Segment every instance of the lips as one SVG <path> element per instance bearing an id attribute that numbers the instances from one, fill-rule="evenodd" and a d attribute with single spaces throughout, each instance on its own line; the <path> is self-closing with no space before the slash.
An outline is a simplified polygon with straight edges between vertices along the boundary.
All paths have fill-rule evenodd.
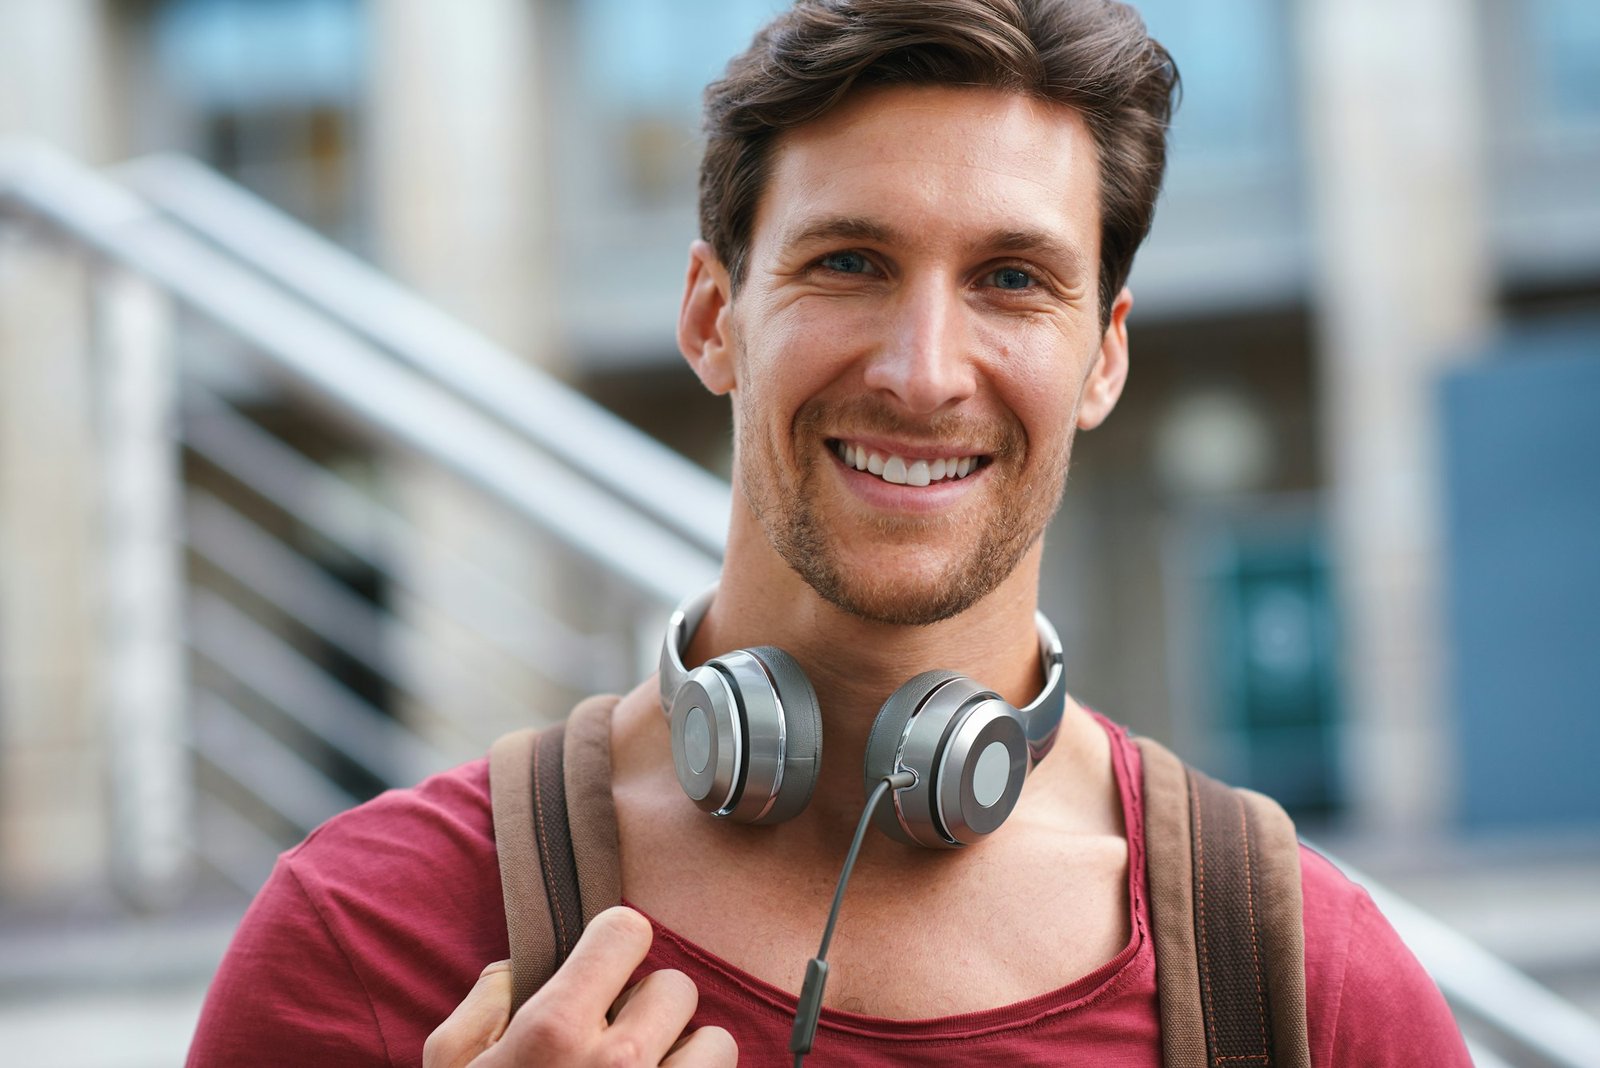
<path id="1" fill-rule="evenodd" d="M 980 454 L 956 454 L 940 458 L 910 457 L 868 447 L 836 438 L 828 444 L 842 462 L 858 471 L 873 475 L 887 483 L 920 487 L 939 482 L 963 479 L 982 467 L 987 458 Z"/>

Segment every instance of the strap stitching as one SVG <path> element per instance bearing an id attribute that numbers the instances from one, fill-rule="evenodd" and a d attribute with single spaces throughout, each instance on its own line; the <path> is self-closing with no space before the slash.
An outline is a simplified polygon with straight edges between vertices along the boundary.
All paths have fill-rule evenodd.
<path id="1" fill-rule="evenodd" d="M 1266 1031 L 1266 1012 L 1265 999 L 1262 987 L 1262 969 L 1259 949 L 1258 930 L 1254 904 L 1253 868 L 1251 862 L 1251 838 L 1244 798 L 1235 792 L 1234 797 L 1239 810 L 1241 835 L 1244 849 L 1244 869 L 1247 909 L 1251 939 L 1252 961 L 1257 997 L 1258 1024 L 1262 1053 L 1256 1056 L 1270 1060 L 1270 1052 Z"/>
<path id="2" fill-rule="evenodd" d="M 1206 932 L 1203 821 L 1197 785 L 1186 775 L 1186 783 L 1190 797 L 1191 815 L 1194 826 L 1193 837 L 1195 853 L 1196 895 L 1196 915 L 1200 964 L 1199 970 L 1204 998 L 1204 1009 L 1210 1050 L 1218 1048 L 1215 1025 L 1214 1007 L 1210 983 L 1208 940 Z"/>
<path id="3" fill-rule="evenodd" d="M 533 765 L 533 780 L 535 804 L 535 814 L 539 832 L 536 836 L 540 851 L 543 870 L 548 873 L 552 871 L 548 847 L 548 832 L 546 826 L 545 808 L 542 797 L 542 788 L 540 752 L 546 742 L 542 734 L 535 742 Z M 559 946 L 569 945 L 566 929 L 565 917 L 557 894 L 546 893 L 547 901 L 559 935 Z"/>

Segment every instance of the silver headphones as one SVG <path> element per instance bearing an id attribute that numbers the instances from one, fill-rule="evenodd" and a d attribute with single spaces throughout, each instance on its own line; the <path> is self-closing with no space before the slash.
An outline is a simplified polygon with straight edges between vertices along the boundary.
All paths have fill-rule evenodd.
<path id="1" fill-rule="evenodd" d="M 976 843 L 1001 825 L 1017 803 L 1028 772 L 1052 748 L 1065 706 L 1062 648 L 1056 631 L 1042 613 L 1035 614 L 1046 685 L 1034 700 L 1019 711 L 993 691 L 956 672 L 934 670 L 914 676 L 889 696 L 873 723 L 865 755 L 864 779 L 868 793 L 883 779 L 899 771 L 914 774 L 913 784 L 892 791 L 893 806 L 879 805 L 873 819 L 892 839 L 944 849 Z M 661 705 L 669 720 L 676 775 L 686 794 L 705 812 L 741 823 L 775 824 L 798 815 L 810 801 L 820 767 L 822 739 L 820 709 L 812 686 L 792 656 L 772 646 L 740 649 L 715 657 L 689 672 L 681 658 L 716 594 L 715 585 L 677 607 L 668 623 L 660 659 Z"/>

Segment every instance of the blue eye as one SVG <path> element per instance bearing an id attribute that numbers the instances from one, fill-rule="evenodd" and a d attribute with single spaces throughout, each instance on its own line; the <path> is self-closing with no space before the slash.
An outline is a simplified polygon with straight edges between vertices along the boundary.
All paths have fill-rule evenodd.
<path id="1" fill-rule="evenodd" d="M 997 288 L 1008 290 L 1020 290 L 1028 288 L 1035 283 L 1034 278 L 1024 270 L 1012 267 L 1005 267 L 997 270 L 990 276 Z"/>
<path id="2" fill-rule="evenodd" d="M 866 257 L 857 252 L 848 251 L 827 254 L 819 261 L 822 266 L 830 270 L 850 274 L 858 274 L 867 272 L 870 268 L 870 264 Z"/>

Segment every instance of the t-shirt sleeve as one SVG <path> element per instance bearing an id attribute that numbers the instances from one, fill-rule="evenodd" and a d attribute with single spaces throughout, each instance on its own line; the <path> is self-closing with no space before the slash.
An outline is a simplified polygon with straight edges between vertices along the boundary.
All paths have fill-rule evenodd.
<path id="1" fill-rule="evenodd" d="M 191 1049 L 188 1065 L 392 1065 L 396 1068 L 420 1068 L 425 1039 L 469 991 L 484 965 L 509 956 L 489 797 L 487 761 L 482 759 L 430 778 L 412 789 L 390 791 L 326 822 L 281 859 L 246 914 L 209 990 Z"/>
<path id="2" fill-rule="evenodd" d="M 372 1003 L 354 967 L 302 886 L 289 856 L 280 860 L 244 917 L 208 991 L 186 1064 L 190 1067 L 299 1064 L 390 1064 Z"/>
<path id="3" fill-rule="evenodd" d="M 1470 1068 L 1472 1063 L 1457 1023 L 1437 986 L 1363 889 L 1347 880 L 1330 862 L 1311 851 L 1302 851 L 1306 939 L 1307 1005 L 1313 1064 L 1319 1068 L 1410 1068 L 1422 1064 L 1435 1068 Z"/>

